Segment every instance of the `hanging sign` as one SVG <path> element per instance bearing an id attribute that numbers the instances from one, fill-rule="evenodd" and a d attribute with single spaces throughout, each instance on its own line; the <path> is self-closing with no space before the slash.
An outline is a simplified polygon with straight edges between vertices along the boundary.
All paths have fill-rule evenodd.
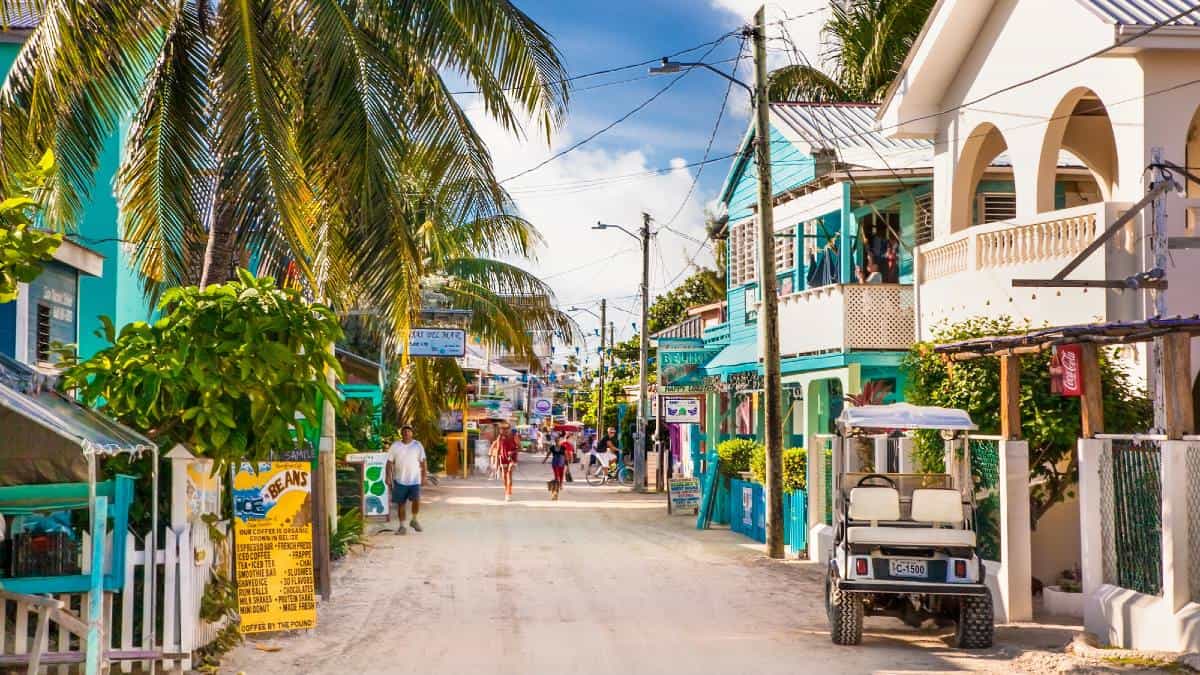
<path id="1" fill-rule="evenodd" d="M 703 368 L 720 350 L 704 348 L 702 340 L 684 339 L 660 339 L 657 360 L 658 375 L 657 384 L 659 391 L 668 392 L 703 391 L 704 385 Z"/>
<path id="2" fill-rule="evenodd" d="M 463 329 L 416 328 L 411 331 L 409 337 L 409 356 L 416 357 L 465 357 L 466 333 Z"/>
<path id="3" fill-rule="evenodd" d="M 701 423 L 700 399 L 694 398 L 663 397 L 665 411 L 664 422 L 669 423 Z"/>
<path id="4" fill-rule="evenodd" d="M 552 415 L 553 411 L 553 401 L 548 398 L 540 397 L 534 399 L 532 405 L 533 414 L 540 417 L 548 417 Z"/>
<path id="5" fill-rule="evenodd" d="M 235 561 L 239 612 L 242 619 L 240 630 L 244 633 L 258 633 L 316 627 L 312 539 L 311 464 L 306 462 L 260 462 L 257 467 L 244 462 L 233 477 L 233 506 L 235 529 Z"/>
<path id="6" fill-rule="evenodd" d="M 1078 397 L 1083 395 L 1083 385 L 1081 369 L 1082 359 L 1082 346 L 1077 344 L 1055 346 L 1052 355 L 1050 368 L 1052 392 L 1063 396 Z"/>

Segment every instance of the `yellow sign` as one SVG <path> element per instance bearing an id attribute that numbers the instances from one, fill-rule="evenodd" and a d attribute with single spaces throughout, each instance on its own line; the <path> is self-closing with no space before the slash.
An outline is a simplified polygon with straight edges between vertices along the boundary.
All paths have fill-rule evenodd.
<path id="1" fill-rule="evenodd" d="M 262 462 L 255 466 L 244 462 L 234 477 L 233 492 L 235 531 L 235 555 L 239 610 L 242 620 L 241 633 L 255 633 L 316 627 L 311 509 L 311 465 L 306 462 Z"/>

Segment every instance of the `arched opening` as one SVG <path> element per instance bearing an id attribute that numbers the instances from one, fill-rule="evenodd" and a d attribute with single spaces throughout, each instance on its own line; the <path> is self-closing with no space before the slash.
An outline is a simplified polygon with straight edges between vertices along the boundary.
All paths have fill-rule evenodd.
<path id="1" fill-rule="evenodd" d="M 1039 163 L 1037 204 L 1039 213 L 1110 200 L 1117 186 L 1118 169 L 1116 145 L 1112 123 L 1105 105 L 1091 89 L 1080 87 L 1071 91 L 1060 101 L 1048 123 Z"/>
<path id="2" fill-rule="evenodd" d="M 956 171 L 952 193 L 951 216 L 951 232 L 957 232 L 973 225 L 1006 220 L 1015 217 L 1016 202 L 1015 185 L 1008 162 L 1000 157 L 1008 150 L 1008 145 L 1000 130 L 991 123 L 984 123 L 975 128 L 965 140 Z M 996 163 L 995 172 L 998 176 L 986 176 Z"/>
<path id="3" fill-rule="evenodd" d="M 1193 116 L 1188 129 L 1185 152 L 1185 165 L 1189 172 L 1195 174 L 1200 174 L 1200 107 L 1198 107 Z M 1185 178 L 1186 194 L 1187 199 L 1200 199 L 1200 182 Z M 1186 218 L 1185 222 L 1189 233 L 1193 233 L 1197 225 L 1198 211 L 1190 206 L 1186 210 Z"/>

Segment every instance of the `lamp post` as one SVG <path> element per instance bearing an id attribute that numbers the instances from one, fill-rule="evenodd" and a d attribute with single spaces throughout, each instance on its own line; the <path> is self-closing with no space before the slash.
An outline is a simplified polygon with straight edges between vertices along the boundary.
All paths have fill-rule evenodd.
<path id="1" fill-rule="evenodd" d="M 648 350 L 649 346 L 647 330 L 648 306 L 649 244 L 651 235 L 649 225 L 651 219 L 648 213 L 642 213 L 643 221 L 638 235 L 621 226 L 597 222 L 593 229 L 617 229 L 640 241 L 642 248 L 642 276 L 640 289 L 641 301 L 639 365 L 639 396 L 637 416 L 637 427 L 634 437 L 634 489 L 639 492 L 644 491 L 646 483 L 646 454 L 645 433 L 647 413 L 648 386 L 647 371 Z"/>
<path id="2" fill-rule="evenodd" d="M 766 452 L 767 542 L 768 556 L 775 558 L 784 557 L 782 498 L 782 421 L 777 287 L 774 253 L 773 195 L 771 178 L 769 107 L 767 88 L 765 12 L 762 6 L 754 15 L 754 25 L 745 29 L 744 34 L 752 39 L 754 50 L 754 87 L 750 86 L 707 64 L 673 62 L 664 57 L 660 66 L 650 68 L 651 74 L 675 73 L 687 68 L 704 68 L 750 91 L 755 112 L 755 143 L 758 174 L 759 264 L 759 284 L 762 306 L 758 320 L 758 335 L 764 370 L 764 419 Z"/>

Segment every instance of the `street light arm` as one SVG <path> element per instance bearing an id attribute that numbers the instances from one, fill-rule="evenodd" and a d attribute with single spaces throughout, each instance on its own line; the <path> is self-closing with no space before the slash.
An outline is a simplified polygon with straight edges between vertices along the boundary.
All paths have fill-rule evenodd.
<path id="1" fill-rule="evenodd" d="M 608 224 L 599 222 L 591 229 L 606 229 L 613 228 L 619 230 L 638 241 L 641 242 L 641 237 L 620 225 Z"/>
<path id="2" fill-rule="evenodd" d="M 693 68 L 698 67 L 706 69 L 730 82 L 739 86 L 753 96 L 754 92 L 751 86 L 716 68 L 708 64 L 699 62 L 676 62 L 664 57 L 661 66 L 649 68 L 650 74 L 665 74 L 678 72 L 683 68 Z"/>

